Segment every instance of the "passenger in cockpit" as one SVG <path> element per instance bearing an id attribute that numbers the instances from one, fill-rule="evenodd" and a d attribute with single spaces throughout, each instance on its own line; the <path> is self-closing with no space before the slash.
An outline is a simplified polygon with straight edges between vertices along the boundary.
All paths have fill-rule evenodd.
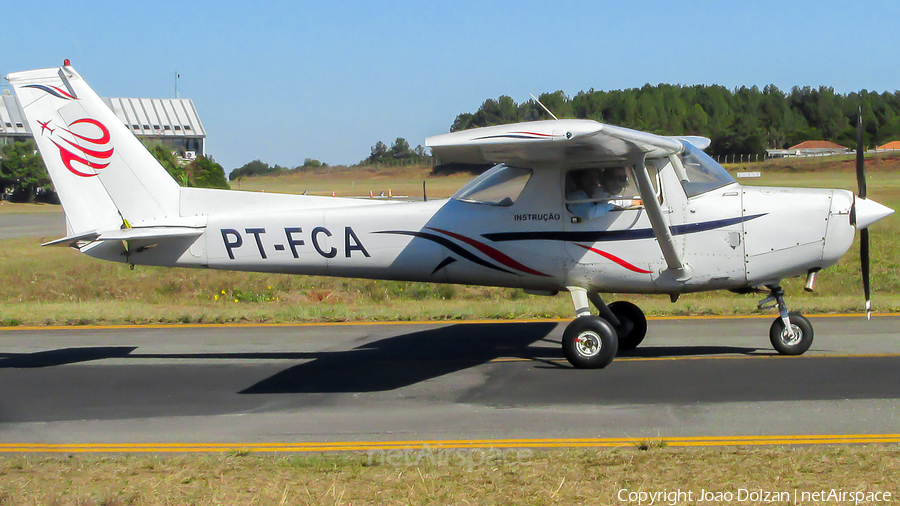
<path id="1" fill-rule="evenodd" d="M 629 178 L 625 167 L 610 167 L 605 169 L 594 168 L 581 170 L 570 173 L 575 189 L 567 195 L 567 201 L 577 201 L 568 205 L 568 209 L 575 215 L 585 220 L 597 219 L 612 210 L 641 205 L 641 199 L 622 199 L 621 194 L 628 185 Z"/>

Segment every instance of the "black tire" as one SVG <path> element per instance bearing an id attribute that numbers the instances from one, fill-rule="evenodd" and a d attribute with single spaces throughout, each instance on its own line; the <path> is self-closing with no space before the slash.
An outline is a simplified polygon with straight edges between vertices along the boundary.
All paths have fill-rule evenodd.
<path id="1" fill-rule="evenodd" d="M 784 355 L 801 355 L 809 349 L 813 341 L 814 334 L 812 326 L 806 318 L 798 313 L 789 313 L 789 320 L 796 336 L 792 340 L 786 336 L 784 323 L 780 317 L 775 319 L 770 329 L 770 340 L 775 350 Z"/>
<path id="2" fill-rule="evenodd" d="M 618 348 L 618 338 L 615 330 L 609 322 L 596 316 L 591 315 L 577 318 L 568 325 L 564 333 L 562 343 L 564 354 L 569 362 L 576 368 L 587 369 L 605 368 L 615 358 Z"/>
<path id="3" fill-rule="evenodd" d="M 620 325 L 615 328 L 618 338 L 618 350 L 631 350 L 636 348 L 643 340 L 646 335 L 647 329 L 647 320 L 642 310 L 634 304 L 626 301 L 616 301 L 607 306 L 620 322 Z"/>

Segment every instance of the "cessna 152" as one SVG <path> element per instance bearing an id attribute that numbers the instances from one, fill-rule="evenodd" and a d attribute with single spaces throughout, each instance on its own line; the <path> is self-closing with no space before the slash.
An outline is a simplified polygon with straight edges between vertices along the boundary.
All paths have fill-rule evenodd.
<path id="1" fill-rule="evenodd" d="M 802 355 L 813 341 L 813 328 L 805 317 L 788 311 L 780 284 L 785 278 L 807 275 L 810 289 L 817 271 L 834 264 L 850 247 L 857 229 L 862 230 L 863 274 L 869 310 L 867 227 L 894 211 L 866 198 L 863 169 L 859 168 L 860 195 L 843 190 L 743 187 L 703 151 L 710 141 L 701 137 L 666 137 L 586 120 L 550 120 L 480 128 L 430 137 L 426 143 L 443 162 L 497 164 L 446 200 L 402 202 L 217 190 L 180 187 L 67 62 L 63 67 L 9 74 L 66 214 L 68 236 L 46 244 L 67 245 L 93 257 L 134 264 L 516 287 L 534 295 L 570 292 L 577 317 L 565 329 L 562 346 L 566 357 L 577 368 L 603 368 L 611 362 L 619 349 L 636 348 L 644 337 L 648 326 L 642 310 L 628 302 L 604 303 L 599 293 L 668 294 L 674 302 L 681 293 L 725 289 L 739 292 L 762 291 L 779 314 L 770 328 L 770 342 L 781 354 Z M 591 315 L 590 302 L 600 314 Z"/>

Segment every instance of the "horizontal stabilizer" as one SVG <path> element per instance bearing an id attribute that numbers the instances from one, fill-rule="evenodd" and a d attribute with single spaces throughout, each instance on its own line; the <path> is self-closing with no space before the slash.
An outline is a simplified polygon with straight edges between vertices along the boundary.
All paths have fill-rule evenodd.
<path id="1" fill-rule="evenodd" d="M 62 246 L 77 247 L 77 244 L 81 242 L 91 242 L 96 240 L 100 235 L 97 231 L 93 231 L 72 236 L 65 237 L 45 243 L 42 243 L 41 246 Z"/>
<path id="2" fill-rule="evenodd" d="M 66 237 L 42 244 L 42 246 L 66 246 L 77 247 L 77 243 L 100 241 L 143 240 L 163 239 L 177 237 L 197 237 L 204 233 L 205 228 L 181 227 L 145 227 L 141 228 L 129 228 L 106 231 L 98 233 L 96 231 L 78 235 Z"/>

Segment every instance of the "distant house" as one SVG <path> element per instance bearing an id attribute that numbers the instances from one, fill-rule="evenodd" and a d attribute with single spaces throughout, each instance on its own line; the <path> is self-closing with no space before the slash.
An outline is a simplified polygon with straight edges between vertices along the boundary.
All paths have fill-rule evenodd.
<path id="1" fill-rule="evenodd" d="M 900 140 L 895 141 L 889 142 L 883 145 L 876 148 L 877 151 L 890 150 L 900 150 Z"/>
<path id="2" fill-rule="evenodd" d="M 813 141 L 805 141 L 786 149 L 771 149 L 766 151 L 769 158 L 792 157 L 829 156 L 839 154 L 846 154 L 852 152 L 852 149 L 832 142 L 826 141 L 815 140 Z"/>

